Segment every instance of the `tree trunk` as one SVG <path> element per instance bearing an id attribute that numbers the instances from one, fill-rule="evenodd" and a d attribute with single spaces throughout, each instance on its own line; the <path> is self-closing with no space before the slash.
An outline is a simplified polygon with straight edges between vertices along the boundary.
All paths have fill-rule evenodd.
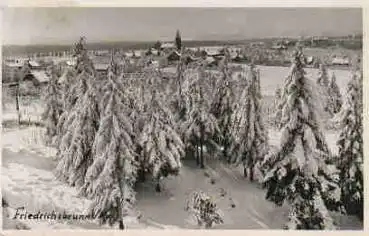
<path id="1" fill-rule="evenodd" d="M 204 163 L 203 147 L 204 137 L 204 129 L 202 125 L 201 130 L 200 146 L 200 168 L 204 169 L 205 168 Z"/>
<path id="2" fill-rule="evenodd" d="M 139 173 L 139 176 L 140 182 L 144 182 L 146 180 L 145 175 L 145 169 L 142 163 L 141 166 Z"/>
<path id="3" fill-rule="evenodd" d="M 199 147 L 197 143 L 196 142 L 195 148 L 196 148 L 195 152 L 196 156 L 196 163 L 198 167 L 200 164 L 200 158 L 199 149 L 198 151 Z"/>
<path id="4" fill-rule="evenodd" d="M 158 183 L 157 181 L 155 189 L 157 193 L 158 192 L 161 192 L 161 189 L 159 181 Z"/>
<path id="5" fill-rule="evenodd" d="M 118 216 L 119 228 L 120 230 L 124 230 L 125 228 L 124 222 L 123 219 L 123 215 L 120 201 L 118 200 L 117 199 L 118 211 Z"/>
<path id="6" fill-rule="evenodd" d="M 250 171 L 249 175 L 249 179 L 252 183 L 254 180 L 254 164 L 252 164 L 249 168 L 249 173 Z"/>
<path id="7" fill-rule="evenodd" d="M 20 84 L 18 83 L 16 87 L 16 107 L 18 118 L 18 126 L 20 126 L 21 120 L 20 110 L 19 105 L 19 93 L 20 87 L 19 89 Z"/>
<path id="8" fill-rule="evenodd" d="M 244 176 L 246 179 L 247 177 L 247 169 L 245 165 L 244 166 L 244 170 L 243 168 Z"/>
<path id="9" fill-rule="evenodd" d="M 156 177 L 156 182 L 157 180 L 155 188 L 156 192 L 161 192 L 160 179 L 160 177 L 158 177 L 157 179 Z"/>

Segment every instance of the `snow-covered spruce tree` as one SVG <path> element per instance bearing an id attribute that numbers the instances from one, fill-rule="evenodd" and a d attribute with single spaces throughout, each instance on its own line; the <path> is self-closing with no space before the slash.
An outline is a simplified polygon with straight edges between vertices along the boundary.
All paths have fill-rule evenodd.
<path id="1" fill-rule="evenodd" d="M 231 82 L 231 73 L 228 63 L 230 59 L 229 53 L 226 53 L 226 56 L 224 60 L 223 64 L 220 68 L 222 72 L 222 75 L 220 83 L 216 91 L 215 97 L 211 108 L 211 112 L 217 120 L 220 131 L 220 136 L 217 141 L 222 146 L 223 150 L 223 156 L 228 163 L 230 163 L 230 158 L 228 155 L 229 148 L 231 144 L 232 140 L 231 125 L 232 127 L 231 118 L 233 111 L 233 105 L 234 93 L 232 89 Z"/>
<path id="2" fill-rule="evenodd" d="M 275 92 L 275 94 L 272 106 L 271 107 L 271 112 L 275 113 L 274 114 L 272 117 L 272 125 L 275 127 L 280 127 L 280 123 L 282 112 L 281 108 L 283 107 L 281 106 L 279 106 L 281 102 L 281 88 L 277 88 L 277 89 Z"/>
<path id="3" fill-rule="evenodd" d="M 201 191 L 197 192 L 193 192 L 190 196 L 186 203 L 185 210 L 189 212 L 191 219 L 192 217 L 199 227 L 203 227 L 206 229 L 211 228 L 215 224 L 220 224 L 224 223 L 223 214 L 218 207 L 213 199 L 205 193 Z"/>
<path id="4" fill-rule="evenodd" d="M 79 41 L 76 43 L 74 49 L 73 48 L 74 53 L 73 55 L 76 59 L 76 64 L 74 68 L 78 74 L 84 72 L 82 71 L 86 72 L 91 75 L 95 76 L 95 72 L 94 67 L 92 60 L 88 57 L 86 45 L 86 38 L 84 37 L 80 37 Z"/>
<path id="5" fill-rule="evenodd" d="M 329 84 L 330 83 L 327 70 L 325 65 L 324 64 L 320 64 L 319 67 L 319 69 L 317 81 L 316 81 L 319 86 L 317 87 L 319 90 L 319 92 L 323 101 L 324 107 L 324 111 L 331 116 L 333 115 L 333 112 L 334 108 L 332 103 L 330 103 Z"/>
<path id="6" fill-rule="evenodd" d="M 342 98 L 339 87 L 338 86 L 336 82 L 336 78 L 334 72 L 331 77 L 331 78 L 328 89 L 328 100 L 330 112 L 332 114 L 337 114 L 340 110 L 342 106 Z"/>
<path id="7" fill-rule="evenodd" d="M 337 159 L 339 168 L 341 172 L 340 177 L 340 183 L 342 190 L 342 201 L 347 213 L 356 215 L 363 221 L 363 206 L 364 196 L 363 192 L 364 188 L 363 181 L 363 131 L 363 116 L 362 93 L 362 75 L 359 71 L 353 72 L 351 80 L 348 85 L 346 98 L 347 98 L 341 117 L 341 122 L 343 129 L 340 134 L 339 139 L 337 143 L 339 148 L 338 159 Z"/>
<path id="8" fill-rule="evenodd" d="M 317 80 L 317 84 L 325 88 L 328 88 L 329 84 L 329 82 L 328 73 L 325 65 L 324 64 L 320 64 L 319 67 L 318 77 Z"/>
<path id="9" fill-rule="evenodd" d="M 66 121 L 71 120 L 70 118 L 72 109 L 75 107 L 79 100 L 81 100 L 84 95 L 88 89 L 89 84 L 94 82 L 90 81 L 95 79 L 90 75 L 85 72 L 81 72 L 83 73 L 78 74 L 74 81 L 69 88 L 69 91 L 64 91 L 67 92 L 67 96 L 63 96 L 65 100 L 64 101 L 64 105 L 63 112 L 60 117 L 58 121 L 57 128 L 57 133 L 56 142 L 58 146 L 59 146 L 65 133 L 68 128 L 68 124 L 69 126 L 71 124 Z"/>
<path id="10" fill-rule="evenodd" d="M 296 52 L 290 73 L 285 82 L 283 98 L 285 101 L 282 111 L 282 135 L 280 146 L 276 152 L 270 152 L 265 158 L 261 167 L 264 173 L 264 179 L 263 183 L 267 190 L 266 198 L 272 201 L 278 205 L 282 205 L 286 199 L 291 205 L 288 224 L 285 226 L 289 229 L 334 229 L 333 221 L 327 210 L 337 210 L 340 206 L 340 199 L 339 174 L 338 170 L 335 166 L 328 163 L 331 155 L 318 124 L 317 109 L 314 105 L 319 104 L 319 95 L 315 94 L 316 90 L 314 83 L 305 77 L 303 67 L 297 52 Z"/>
<path id="11" fill-rule="evenodd" d="M 53 71 L 47 87 L 45 97 L 46 107 L 42 115 L 42 118 L 45 124 L 46 130 L 46 145 L 53 145 L 55 137 L 57 134 L 57 126 L 59 118 L 62 113 L 61 91 L 58 85 L 58 81 L 56 76 L 55 71 Z"/>
<path id="12" fill-rule="evenodd" d="M 206 82 L 205 74 L 202 67 L 198 71 L 198 77 L 194 85 L 194 89 L 191 94 L 191 103 L 192 101 L 191 109 L 188 120 L 183 123 L 182 128 L 185 134 L 185 141 L 188 146 L 192 146 L 195 152 L 196 159 L 197 163 L 201 168 L 205 168 L 204 161 L 204 147 L 209 151 L 215 152 L 217 150 L 221 150 L 215 139 L 220 134 L 220 130 L 216 119 L 210 111 L 210 102 L 207 98 L 205 94 L 210 94 L 209 89 Z"/>
<path id="13" fill-rule="evenodd" d="M 152 92 L 152 99 L 148 105 L 150 107 L 146 113 L 141 115 L 145 116 L 145 125 L 137 140 L 141 151 L 139 159 L 140 165 L 140 170 L 143 175 L 150 173 L 157 182 L 156 191 L 161 192 L 159 181 L 161 177 L 166 177 L 170 174 L 177 175 L 181 166 L 181 159 L 184 155 L 184 145 L 182 142 L 181 138 L 175 129 L 175 125 L 171 111 L 168 108 L 168 104 L 163 100 L 166 98 L 159 93 L 154 88 Z M 143 181 L 146 177 L 142 176 Z"/>
<path id="14" fill-rule="evenodd" d="M 267 133 L 262 118 L 261 97 L 259 75 L 257 71 L 252 64 L 250 67 L 249 73 L 247 73 L 247 85 L 239 99 L 239 103 L 232 116 L 233 132 L 234 139 L 230 150 L 231 162 L 237 165 L 242 163 L 244 167 L 244 174 L 247 178 L 247 170 L 248 168 L 250 182 L 254 180 L 254 167 L 262 161 L 268 150 L 268 146 Z"/>
<path id="15" fill-rule="evenodd" d="M 60 142 L 57 155 L 57 159 L 59 160 L 56 170 L 56 176 L 60 179 L 68 183 L 73 186 L 77 186 L 81 187 L 84 183 L 87 169 L 91 164 L 93 159 L 92 152 L 92 147 L 99 124 L 100 113 L 99 112 L 99 95 L 95 84 L 91 82 L 87 91 L 77 102 L 69 112 L 65 124 L 65 129 Z"/>
<path id="16" fill-rule="evenodd" d="M 81 38 L 79 42 L 75 46 L 74 51 L 74 55 L 77 59 L 77 63 L 74 69 L 68 73 L 68 80 L 64 81 L 63 98 L 64 105 L 63 106 L 63 112 L 60 117 L 58 122 L 57 129 L 57 135 L 56 142 L 58 146 L 67 128 L 65 123 L 68 116 L 71 110 L 77 102 L 78 99 L 83 97 L 86 92 L 88 88 L 89 79 L 95 78 L 95 73 L 92 61 L 89 59 L 85 45 L 85 39 Z M 66 83 L 70 83 L 67 86 Z M 70 77 L 74 77 L 73 79 Z"/>
<path id="17" fill-rule="evenodd" d="M 108 223 L 110 226 L 118 222 L 120 230 L 125 228 L 123 217 L 128 214 L 131 214 L 135 200 L 135 192 L 133 188 L 136 181 L 137 163 L 135 158 L 133 138 L 134 137 L 132 124 L 133 122 L 129 117 L 130 109 L 128 105 L 128 99 L 125 93 L 122 84 L 118 82 L 115 74 L 111 71 L 109 71 L 107 80 L 103 89 L 104 93 L 102 100 L 102 105 L 105 109 L 102 114 L 100 121 L 99 128 L 96 134 L 92 149 L 93 159 L 92 163 L 86 173 L 85 183 L 82 189 L 93 202 L 90 209 L 92 215 L 100 219 L 101 224 Z"/>

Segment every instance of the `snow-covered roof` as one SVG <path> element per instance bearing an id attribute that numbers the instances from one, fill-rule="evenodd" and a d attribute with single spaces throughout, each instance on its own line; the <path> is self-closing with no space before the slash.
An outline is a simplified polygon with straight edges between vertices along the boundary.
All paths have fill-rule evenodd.
<path id="1" fill-rule="evenodd" d="M 156 54 L 154 55 L 158 54 L 158 50 L 154 48 L 151 48 L 151 53 Z"/>
<path id="2" fill-rule="evenodd" d="M 346 58 L 337 57 L 332 60 L 332 64 L 347 65 L 349 64 L 349 60 Z"/>
<path id="3" fill-rule="evenodd" d="M 206 60 L 205 58 L 206 62 L 211 63 L 215 61 L 215 59 L 213 57 L 209 56 L 207 58 L 206 56 Z"/>
<path id="4" fill-rule="evenodd" d="M 95 70 L 100 71 L 106 70 L 108 69 L 110 64 L 106 63 L 98 63 L 94 64 L 94 66 Z"/>
<path id="5" fill-rule="evenodd" d="M 140 50 L 134 50 L 134 54 L 136 57 L 140 57 L 142 55 L 142 51 Z"/>
<path id="6" fill-rule="evenodd" d="M 172 42 L 165 42 L 167 43 L 163 43 L 161 46 L 161 48 L 175 48 L 176 47 L 174 43 Z"/>
<path id="7" fill-rule="evenodd" d="M 238 55 L 238 53 L 234 51 L 231 51 L 230 54 L 231 59 L 232 58 L 236 58 Z"/>
<path id="8" fill-rule="evenodd" d="M 76 65 L 76 61 L 74 60 L 67 60 L 66 63 L 68 66 L 72 66 Z"/>
<path id="9" fill-rule="evenodd" d="M 204 48 L 204 49 L 208 55 L 216 55 L 220 53 L 220 48 L 214 47 L 210 47 L 208 48 Z"/>
<path id="10" fill-rule="evenodd" d="M 43 83 L 48 82 L 50 78 L 49 77 L 46 73 L 45 71 L 39 71 L 31 70 L 31 72 L 30 72 L 39 83 Z"/>
<path id="11" fill-rule="evenodd" d="M 313 56 L 310 56 L 306 57 L 307 64 L 308 63 L 312 63 L 314 59 L 314 57 Z"/>
<path id="12" fill-rule="evenodd" d="M 123 54 L 127 57 L 133 57 L 133 52 L 126 52 Z"/>
<path id="13" fill-rule="evenodd" d="M 30 59 L 29 63 L 31 66 L 32 67 L 40 67 L 40 65 L 37 61 L 31 60 Z"/>
<path id="14" fill-rule="evenodd" d="M 58 78 L 58 83 L 63 83 L 67 80 L 67 76 L 68 72 L 67 70 L 63 72 L 65 73 L 61 74 L 63 75 Z"/>
<path id="15" fill-rule="evenodd" d="M 18 61 L 19 62 L 6 62 L 5 65 L 9 67 L 22 67 L 23 65 L 23 63 Z"/>

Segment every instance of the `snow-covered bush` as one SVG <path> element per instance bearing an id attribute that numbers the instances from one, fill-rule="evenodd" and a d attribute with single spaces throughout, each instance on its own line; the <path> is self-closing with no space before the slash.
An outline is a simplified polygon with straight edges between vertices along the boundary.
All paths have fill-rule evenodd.
<path id="1" fill-rule="evenodd" d="M 201 191 L 195 192 L 191 194 L 186 204 L 185 210 L 189 212 L 191 218 L 193 218 L 199 227 L 210 228 L 215 224 L 220 224 L 224 223 L 223 214 L 217 206 L 214 200 L 209 196 L 205 193 Z"/>
<path id="2" fill-rule="evenodd" d="M 319 96 L 313 92 L 317 90 L 313 83 L 305 77 L 305 73 L 298 53 L 295 53 L 293 62 L 290 73 L 286 80 L 282 97 L 283 101 L 282 116 L 281 122 L 282 126 L 282 135 L 279 149 L 275 152 L 270 152 L 265 158 L 262 164 L 262 169 L 265 175 L 264 181 L 264 185 L 267 189 L 267 193 L 266 198 L 281 206 L 286 199 L 291 205 L 289 217 L 288 229 L 334 229 L 333 221 L 327 210 L 338 210 L 340 206 L 340 198 L 341 190 L 339 186 L 339 172 L 335 166 L 330 163 L 331 159 L 331 155 L 320 128 L 317 115 L 317 108 L 314 106 L 319 103 Z"/>

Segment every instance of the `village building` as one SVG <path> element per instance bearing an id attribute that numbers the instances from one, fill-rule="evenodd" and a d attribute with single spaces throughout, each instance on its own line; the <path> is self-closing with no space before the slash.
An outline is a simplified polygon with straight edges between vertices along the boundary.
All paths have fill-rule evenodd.
<path id="1" fill-rule="evenodd" d="M 174 50 L 166 56 L 167 59 L 169 63 L 171 62 L 178 61 L 180 59 L 181 55 L 178 51 Z"/>
<path id="2" fill-rule="evenodd" d="M 333 59 L 331 63 L 332 65 L 347 66 L 351 63 L 350 62 L 348 58 L 346 57 L 337 57 L 333 58 Z"/>
<path id="3" fill-rule="evenodd" d="M 108 69 L 110 65 L 109 63 L 96 63 L 95 62 L 94 67 L 99 76 L 106 76 L 108 71 Z"/>
<path id="4" fill-rule="evenodd" d="M 161 49 L 161 50 L 165 51 L 166 50 L 171 50 L 176 49 L 176 45 L 172 42 L 164 42 L 166 43 L 162 43 L 160 47 Z"/>

